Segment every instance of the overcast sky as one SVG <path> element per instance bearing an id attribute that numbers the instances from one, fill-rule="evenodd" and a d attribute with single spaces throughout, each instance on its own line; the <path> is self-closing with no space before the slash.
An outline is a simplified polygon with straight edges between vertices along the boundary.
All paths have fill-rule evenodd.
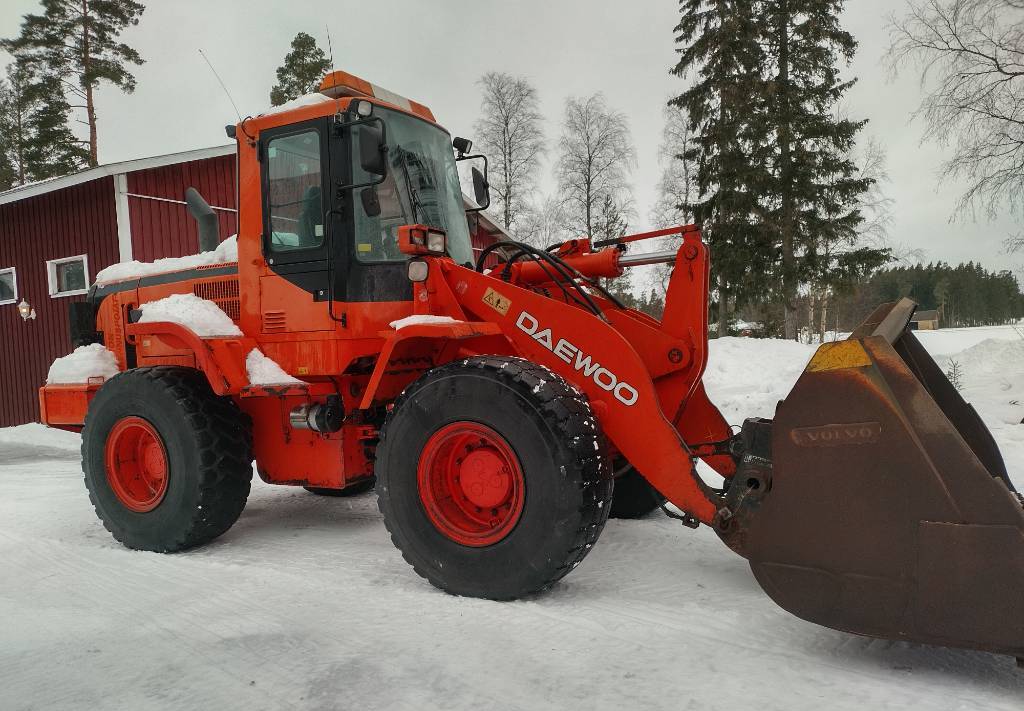
<path id="1" fill-rule="evenodd" d="M 137 69 L 138 89 L 130 96 L 104 87 L 98 94 L 100 161 L 111 162 L 226 143 L 222 126 L 235 121 L 233 109 L 197 50 L 202 47 L 221 75 L 244 116 L 264 110 L 279 65 L 297 31 L 308 31 L 326 47 L 326 28 L 330 26 L 336 66 L 431 107 L 440 122 L 454 134 L 471 137 L 479 106 L 478 77 L 489 70 L 525 75 L 539 90 L 550 146 L 556 144 L 564 98 L 600 92 L 629 117 L 639 161 L 631 179 L 639 212 L 636 228 L 645 228 L 660 172 L 658 161 L 665 98 L 682 90 L 681 81 L 667 73 L 676 60 L 672 29 L 678 17 L 676 0 L 362 0 L 308 0 L 285 2 L 274 0 L 151 0 L 139 26 L 125 33 L 124 40 L 139 50 L 148 63 Z M 1012 219 L 949 222 L 961 187 L 939 184 L 937 173 L 944 153 L 940 147 L 920 144 L 921 126 L 910 119 L 921 95 L 916 76 L 910 71 L 892 80 L 883 56 L 888 43 L 887 17 L 902 7 L 900 0 L 856 0 L 849 2 L 844 24 L 860 41 L 860 51 L 850 70 L 860 81 L 846 101 L 852 117 L 870 118 L 866 133 L 878 138 L 888 151 L 891 180 L 886 191 L 896 202 L 892 242 L 924 251 L 926 260 L 980 261 L 990 268 L 1022 270 L 1024 255 L 1006 256 L 1000 242 L 1017 228 Z M 16 35 L 22 14 L 39 11 L 38 0 L 4 0 L 0 12 L 0 37 Z M 553 149 L 543 170 L 549 190 Z"/>

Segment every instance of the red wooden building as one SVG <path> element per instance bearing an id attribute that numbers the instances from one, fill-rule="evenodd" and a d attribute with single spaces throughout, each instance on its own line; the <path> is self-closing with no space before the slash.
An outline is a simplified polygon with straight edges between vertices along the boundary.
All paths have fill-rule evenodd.
<path id="1" fill-rule="evenodd" d="M 114 263 L 133 260 L 147 261 L 196 253 L 198 246 L 197 229 L 184 204 L 183 195 L 188 186 L 199 190 L 219 216 L 222 237 L 236 233 L 235 146 L 229 145 L 102 166 L 0 193 L 0 416 L 0 428 L 39 420 L 37 389 L 44 381 L 51 362 L 70 351 L 67 302 L 82 299 L 99 271 Z M 503 233 L 482 215 L 470 218 L 475 248 L 481 249 Z M 23 320 L 17 305 L 24 301 L 35 315 Z"/>

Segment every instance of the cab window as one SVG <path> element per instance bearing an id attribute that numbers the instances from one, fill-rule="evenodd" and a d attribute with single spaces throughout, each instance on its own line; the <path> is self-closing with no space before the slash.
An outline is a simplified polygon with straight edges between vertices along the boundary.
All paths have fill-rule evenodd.
<path id="1" fill-rule="evenodd" d="M 275 253 L 318 248 L 323 244 L 325 236 L 325 222 L 322 189 L 322 156 L 319 131 L 309 130 L 304 132 L 273 138 L 267 145 L 267 177 L 270 247 Z"/>

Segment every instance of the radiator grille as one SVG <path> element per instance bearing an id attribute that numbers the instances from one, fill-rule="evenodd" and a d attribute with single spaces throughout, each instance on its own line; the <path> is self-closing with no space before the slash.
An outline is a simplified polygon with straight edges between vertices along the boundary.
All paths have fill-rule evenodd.
<path id="1" fill-rule="evenodd" d="M 214 302 L 234 321 L 238 321 L 240 317 L 240 296 L 239 281 L 234 279 L 220 281 L 200 283 L 193 285 L 193 291 L 196 296 Z"/>

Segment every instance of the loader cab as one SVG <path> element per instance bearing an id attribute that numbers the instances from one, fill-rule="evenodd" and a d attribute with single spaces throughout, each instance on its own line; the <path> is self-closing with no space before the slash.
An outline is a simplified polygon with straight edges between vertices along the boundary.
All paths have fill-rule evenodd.
<path id="1" fill-rule="evenodd" d="M 260 135 L 263 230 L 262 249 L 269 270 L 312 295 L 314 302 L 390 302 L 412 300 L 412 289 L 406 273 L 406 256 L 398 248 L 398 229 L 404 225 L 424 224 L 446 231 L 449 255 L 459 264 L 473 264 L 473 254 L 451 135 L 436 124 L 418 116 L 365 99 L 353 99 L 340 113 L 264 130 Z"/>

